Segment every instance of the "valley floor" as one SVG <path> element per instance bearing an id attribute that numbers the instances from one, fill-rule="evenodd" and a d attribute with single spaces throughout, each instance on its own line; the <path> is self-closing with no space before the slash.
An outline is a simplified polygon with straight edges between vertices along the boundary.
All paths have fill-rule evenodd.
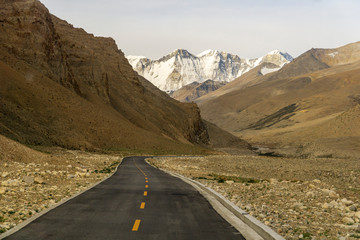
<path id="1" fill-rule="evenodd" d="M 43 154 L 38 157 L 38 153 L 29 150 L 26 158 L 12 161 L 10 155 L 17 155 L 15 147 L 9 156 L 0 156 L 0 234 L 12 228 L 27 219 L 46 209 L 50 208 L 59 202 L 83 191 L 103 179 L 109 176 L 120 162 L 122 158 L 118 156 L 104 155 L 90 153 L 78 151 L 62 150 L 51 154 Z"/>
<path id="2" fill-rule="evenodd" d="M 157 167 L 181 174 L 194 179 L 217 191 L 261 221 L 272 228 L 287 239 L 360 239 L 360 162 L 356 159 L 315 158 L 311 159 L 281 158 L 257 156 L 209 156 L 207 157 L 174 157 L 149 159 L 150 163 Z"/>

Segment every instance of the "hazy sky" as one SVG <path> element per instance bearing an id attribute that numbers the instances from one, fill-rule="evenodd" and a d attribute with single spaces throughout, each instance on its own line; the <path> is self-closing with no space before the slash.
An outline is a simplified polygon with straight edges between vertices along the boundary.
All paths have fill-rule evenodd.
<path id="1" fill-rule="evenodd" d="M 331 48 L 341 46 L 353 42 L 360 41 L 360 0 L 354 0 L 101 0 L 41 0 L 49 9 L 51 13 L 67 21 L 76 27 L 80 27 L 95 35 L 115 38 L 119 48 L 123 50 L 126 55 L 140 55 L 155 59 L 159 58 L 178 48 L 184 48 L 192 53 L 197 54 L 208 49 L 215 49 L 237 54 L 241 57 L 252 58 L 261 56 L 275 49 L 286 51 L 295 57 L 313 47 L 322 48 Z"/>

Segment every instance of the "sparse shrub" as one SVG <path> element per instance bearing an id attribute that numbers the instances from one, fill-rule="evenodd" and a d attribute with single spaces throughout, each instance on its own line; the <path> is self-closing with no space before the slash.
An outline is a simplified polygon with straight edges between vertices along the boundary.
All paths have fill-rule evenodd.
<path id="1" fill-rule="evenodd" d="M 308 232 L 304 232 L 306 233 L 303 233 L 303 239 L 311 239 L 312 238 L 312 234 Z"/>

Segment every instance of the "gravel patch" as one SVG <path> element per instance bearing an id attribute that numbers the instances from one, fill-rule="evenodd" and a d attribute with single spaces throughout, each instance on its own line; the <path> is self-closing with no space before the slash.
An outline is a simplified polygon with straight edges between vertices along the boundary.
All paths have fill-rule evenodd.
<path id="1" fill-rule="evenodd" d="M 109 176 L 121 161 L 122 157 L 116 156 L 94 154 L 78 151 L 68 151 L 30 162 L 23 162 L 11 161 L 4 159 L 0 159 L 0 234 L 3 233 L 29 218 L 59 202 L 72 196 L 86 189 L 96 183 Z"/>
<path id="2" fill-rule="evenodd" d="M 286 238 L 286 239 L 360 239 L 360 229 L 359 225 L 360 219 L 360 162 L 356 159 L 307 159 L 281 158 L 254 156 L 210 156 L 192 158 L 182 157 L 160 158 L 149 159 L 150 163 L 157 167 L 181 174 L 196 180 L 215 190 Z"/>

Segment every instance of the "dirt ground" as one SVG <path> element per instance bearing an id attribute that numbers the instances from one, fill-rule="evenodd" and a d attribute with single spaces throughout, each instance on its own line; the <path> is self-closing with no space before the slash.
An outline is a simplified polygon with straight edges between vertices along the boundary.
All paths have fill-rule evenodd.
<path id="1" fill-rule="evenodd" d="M 262 156 L 245 156 L 224 156 L 159 158 L 149 159 L 150 163 L 157 167 L 181 174 L 199 181 L 217 191 L 261 221 L 272 228 L 287 239 L 360 239 L 360 163 L 359 159 L 344 159 L 322 158 L 304 159 L 268 157 Z"/>

